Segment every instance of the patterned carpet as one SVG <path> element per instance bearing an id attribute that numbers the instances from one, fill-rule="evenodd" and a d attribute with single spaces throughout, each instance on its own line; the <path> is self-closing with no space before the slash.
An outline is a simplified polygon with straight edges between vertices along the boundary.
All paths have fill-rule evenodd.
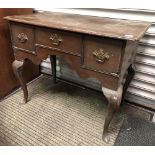
<path id="1" fill-rule="evenodd" d="M 106 111 L 107 109 L 103 95 L 97 92 L 79 88 L 62 82 L 58 82 L 55 86 L 52 82 L 52 79 L 46 76 L 42 76 L 28 85 L 29 95 L 31 100 L 26 104 L 20 104 L 23 97 L 21 89 L 0 103 L 0 145 L 19 145 L 26 146 L 55 145 L 59 146 L 76 145 L 84 145 L 88 146 L 96 145 L 113 145 L 119 131 L 123 118 L 123 116 L 120 112 L 116 114 L 112 122 L 110 129 L 111 135 L 111 139 L 109 144 L 104 143 L 102 140 L 102 133 Z"/>

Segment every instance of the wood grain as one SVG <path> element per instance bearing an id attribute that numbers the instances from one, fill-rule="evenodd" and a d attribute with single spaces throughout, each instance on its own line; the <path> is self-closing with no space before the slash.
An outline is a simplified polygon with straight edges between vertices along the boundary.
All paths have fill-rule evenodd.
<path id="1" fill-rule="evenodd" d="M 151 23 L 142 21 L 126 20 L 115 19 L 100 17 L 81 15 L 74 14 L 60 13 L 54 13 L 45 12 L 43 13 L 37 13 L 28 15 L 12 16 L 5 17 L 5 19 L 7 19 L 11 21 L 14 21 L 29 24 L 40 26 L 65 30 L 76 32 L 83 33 L 100 36 L 104 36 L 128 40 L 140 40 L 143 36 L 145 32 L 149 27 Z"/>

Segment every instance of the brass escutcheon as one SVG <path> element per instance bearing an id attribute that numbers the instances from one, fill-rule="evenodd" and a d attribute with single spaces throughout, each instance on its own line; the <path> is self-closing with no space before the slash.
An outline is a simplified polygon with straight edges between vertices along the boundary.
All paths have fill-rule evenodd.
<path id="1" fill-rule="evenodd" d="M 61 41 L 62 43 L 63 41 L 62 37 L 57 34 L 51 34 L 49 39 L 53 41 L 52 44 L 57 46 L 60 45 Z"/>
<path id="2" fill-rule="evenodd" d="M 17 37 L 19 41 L 19 42 L 24 43 L 28 41 L 28 38 L 26 34 L 22 33 L 21 33 L 17 35 Z"/>
<path id="3" fill-rule="evenodd" d="M 97 61 L 102 63 L 106 61 L 104 60 L 109 60 L 109 56 L 110 57 L 108 53 L 109 52 L 104 52 L 104 49 L 100 48 L 101 49 L 97 49 L 93 51 L 93 56 L 95 56 L 96 60 Z"/>

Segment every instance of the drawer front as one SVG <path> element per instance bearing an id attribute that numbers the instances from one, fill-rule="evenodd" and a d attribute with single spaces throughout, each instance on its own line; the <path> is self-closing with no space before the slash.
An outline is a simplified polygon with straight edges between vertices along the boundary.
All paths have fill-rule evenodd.
<path id="1" fill-rule="evenodd" d="M 47 46 L 49 47 L 69 53 L 71 53 L 79 55 L 81 54 L 81 45 L 82 47 L 81 40 L 81 35 L 70 32 L 69 32 L 58 30 L 51 29 L 37 28 L 35 32 L 36 36 L 36 44 Z"/>
<path id="2" fill-rule="evenodd" d="M 123 41 L 119 40 L 112 39 L 108 38 L 94 37 L 90 36 L 86 36 L 84 40 L 84 57 L 83 66 L 90 69 L 107 73 L 116 73 L 116 75 L 119 71 L 119 67 L 121 62 L 121 58 L 123 45 Z"/>
<path id="3" fill-rule="evenodd" d="M 34 38 L 33 27 L 29 25 L 24 25 L 16 23 L 12 23 L 11 25 L 11 29 L 12 37 L 13 46 L 24 49 L 32 51 L 34 50 Z"/>

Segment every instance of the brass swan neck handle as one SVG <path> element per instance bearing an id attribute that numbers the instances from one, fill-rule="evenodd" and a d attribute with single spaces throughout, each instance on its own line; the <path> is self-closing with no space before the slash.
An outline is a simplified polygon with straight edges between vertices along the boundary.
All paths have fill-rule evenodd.
<path id="1" fill-rule="evenodd" d="M 105 52 L 104 49 L 100 48 L 101 49 L 97 49 L 93 51 L 93 55 L 96 59 L 97 62 L 104 63 L 107 59 L 108 61 L 110 57 L 108 52 Z"/>

